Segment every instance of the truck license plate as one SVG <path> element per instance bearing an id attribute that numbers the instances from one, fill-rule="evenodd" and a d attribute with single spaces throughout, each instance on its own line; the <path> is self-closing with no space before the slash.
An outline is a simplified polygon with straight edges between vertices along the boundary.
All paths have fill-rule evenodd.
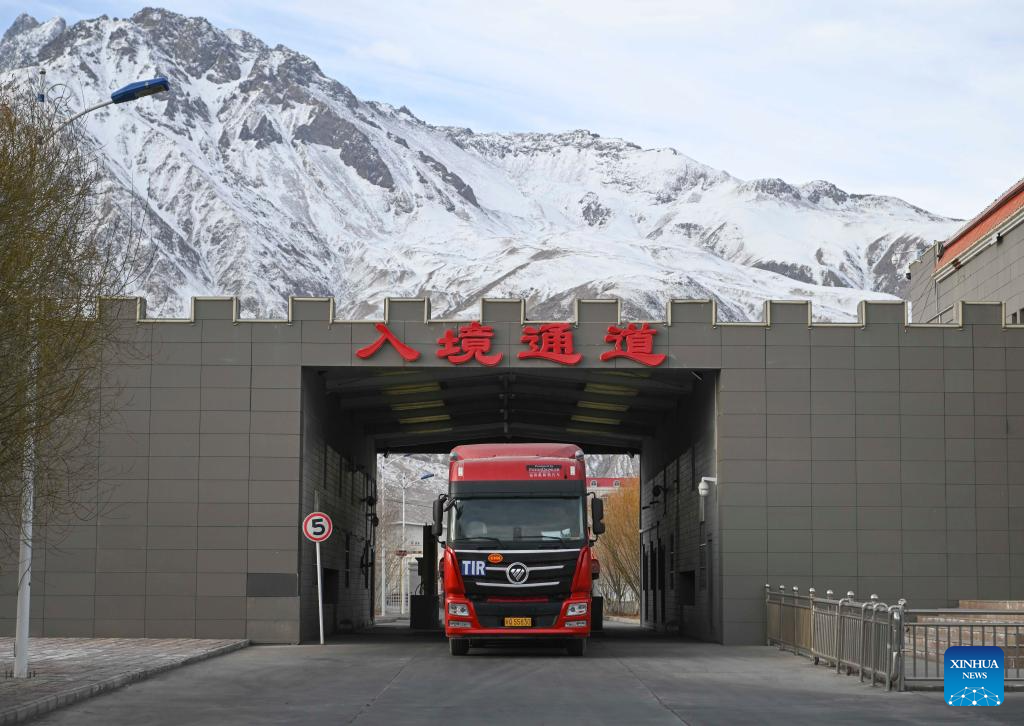
<path id="1" fill-rule="evenodd" d="M 532 617 L 504 617 L 504 623 L 505 627 L 532 627 Z"/>

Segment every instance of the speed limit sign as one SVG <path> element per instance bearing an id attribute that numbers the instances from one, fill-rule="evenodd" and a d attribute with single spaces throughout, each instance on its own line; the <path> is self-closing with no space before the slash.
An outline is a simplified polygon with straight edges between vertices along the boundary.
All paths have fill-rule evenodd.
<path id="1" fill-rule="evenodd" d="M 302 531 L 306 538 L 313 542 L 318 543 L 326 540 L 331 536 L 333 529 L 333 524 L 331 518 L 325 513 L 316 511 L 307 515 L 303 521 L 302 526 Z"/>
<path id="2" fill-rule="evenodd" d="M 302 522 L 302 531 L 305 537 L 315 543 L 318 601 L 318 605 L 320 625 L 320 644 L 324 644 L 322 570 L 320 552 L 320 543 L 326 540 L 332 535 L 333 525 L 331 518 L 325 513 L 318 511 L 314 511 L 307 515 Z"/>

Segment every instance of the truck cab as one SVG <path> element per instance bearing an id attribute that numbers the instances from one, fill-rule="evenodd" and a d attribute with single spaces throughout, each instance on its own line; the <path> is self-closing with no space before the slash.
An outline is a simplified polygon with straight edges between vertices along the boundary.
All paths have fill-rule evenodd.
<path id="1" fill-rule="evenodd" d="M 444 544 L 441 565 L 444 627 L 452 655 L 466 655 L 471 645 L 512 638 L 552 638 L 564 641 L 570 655 L 583 655 L 595 621 L 592 583 L 599 569 L 591 550 L 594 536 L 603 532 L 603 502 L 592 500 L 592 525 L 588 528 L 586 478 L 583 452 L 578 446 L 562 444 L 483 444 L 459 446 L 450 453 L 448 493 L 435 500 L 433 532 Z"/>

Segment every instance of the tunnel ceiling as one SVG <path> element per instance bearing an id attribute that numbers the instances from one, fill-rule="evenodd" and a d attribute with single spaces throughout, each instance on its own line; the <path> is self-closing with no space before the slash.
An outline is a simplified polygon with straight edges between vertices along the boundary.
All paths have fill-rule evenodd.
<path id="1" fill-rule="evenodd" d="M 660 371 L 532 370 L 464 370 L 388 368 L 369 369 L 335 368 L 321 370 L 333 406 L 361 425 L 380 451 L 443 452 L 458 444 L 477 441 L 553 441 L 577 443 L 589 453 L 626 453 L 640 450 L 644 437 L 653 435 L 665 412 L 677 406 L 691 391 L 700 374 L 685 370 Z"/>

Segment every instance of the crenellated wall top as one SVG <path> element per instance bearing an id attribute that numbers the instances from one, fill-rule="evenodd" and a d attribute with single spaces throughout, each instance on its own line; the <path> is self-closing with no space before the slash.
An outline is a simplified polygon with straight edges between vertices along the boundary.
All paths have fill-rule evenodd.
<path id="1" fill-rule="evenodd" d="M 663 320 L 623 320 L 621 302 L 618 298 L 575 300 L 573 319 L 566 321 L 546 321 L 530 317 L 525 299 L 481 299 L 479 315 L 475 319 L 485 323 L 536 323 L 553 322 L 617 324 L 631 322 L 667 325 L 685 324 L 706 324 L 716 327 L 770 327 L 781 324 L 802 324 L 811 327 L 864 327 L 875 324 L 895 324 L 907 327 L 954 328 L 980 324 L 1019 328 L 1006 322 L 1005 304 L 997 302 L 961 302 L 957 307 L 954 323 L 910 323 L 908 303 L 902 301 L 862 301 L 858 307 L 858 319 L 854 322 L 823 322 L 813 320 L 812 302 L 808 300 L 770 300 L 765 302 L 761 321 L 729 321 L 720 319 L 716 302 L 710 299 L 668 301 Z M 147 316 L 145 299 L 140 297 L 103 298 L 99 307 L 102 315 L 147 324 L 189 324 L 204 320 L 219 320 L 239 324 L 290 324 L 300 321 L 322 321 L 329 324 L 339 323 L 413 322 L 446 324 L 469 321 L 473 318 L 452 319 L 432 318 L 430 300 L 425 298 L 385 298 L 383 320 L 353 320 L 337 318 L 334 297 L 289 297 L 287 318 L 259 319 L 243 317 L 238 297 L 191 297 L 189 317 L 180 318 L 155 318 Z"/>

